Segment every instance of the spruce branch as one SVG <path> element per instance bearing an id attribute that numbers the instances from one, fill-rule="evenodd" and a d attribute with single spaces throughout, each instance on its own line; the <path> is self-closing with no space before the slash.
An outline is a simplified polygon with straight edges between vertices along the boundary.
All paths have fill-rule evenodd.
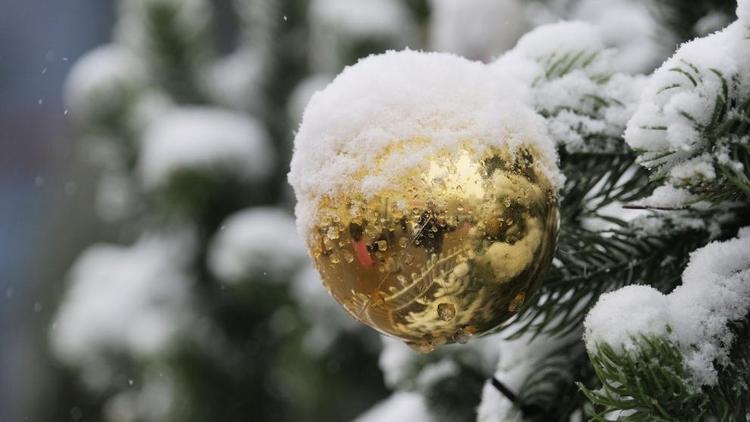
<path id="1" fill-rule="evenodd" d="M 712 419 L 723 421 L 743 420 L 748 412 L 747 404 L 750 399 L 750 319 L 732 322 L 730 326 L 736 340 L 731 349 L 729 365 L 719 367 L 719 382 L 717 386 L 699 388 L 694 385 L 686 368 L 681 350 L 667 339 L 653 336 L 643 336 L 633 337 L 634 348 L 618 355 L 609 344 L 598 344 L 595 352 L 590 358 L 602 387 L 592 391 L 580 381 L 577 385 L 594 406 L 595 412 L 592 416 L 594 420 L 605 421 L 616 412 L 619 416 L 619 420 L 628 422 L 645 421 L 701 421 Z"/>

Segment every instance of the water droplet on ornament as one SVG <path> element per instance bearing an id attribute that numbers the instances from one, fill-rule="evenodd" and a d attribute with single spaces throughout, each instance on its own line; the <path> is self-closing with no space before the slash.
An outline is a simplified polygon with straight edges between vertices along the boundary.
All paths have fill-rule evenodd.
<path id="1" fill-rule="evenodd" d="M 450 321 L 455 317 L 456 313 L 455 306 L 449 303 L 440 303 L 437 307 L 438 316 L 441 320 L 446 321 Z"/>
<path id="2" fill-rule="evenodd" d="M 338 264 L 340 261 L 340 260 L 339 256 L 335 254 L 331 254 L 329 258 L 330 262 L 334 264 Z"/>
<path id="3" fill-rule="evenodd" d="M 462 329 L 460 329 L 456 331 L 455 336 L 455 341 L 460 344 L 466 344 L 469 340 L 471 336 L 471 334 Z"/>
<path id="4" fill-rule="evenodd" d="M 386 240 L 381 240 L 376 242 L 375 242 L 379 251 L 383 252 L 387 250 L 388 245 Z"/>
<path id="5" fill-rule="evenodd" d="M 525 300 L 525 293 L 523 292 L 519 292 L 514 298 L 511 302 L 508 307 L 509 312 L 516 312 L 520 309 L 523 304 Z"/>
<path id="6" fill-rule="evenodd" d="M 406 344 L 414 351 L 420 354 L 426 354 L 430 353 L 436 349 L 434 345 L 428 342 L 407 342 Z"/>

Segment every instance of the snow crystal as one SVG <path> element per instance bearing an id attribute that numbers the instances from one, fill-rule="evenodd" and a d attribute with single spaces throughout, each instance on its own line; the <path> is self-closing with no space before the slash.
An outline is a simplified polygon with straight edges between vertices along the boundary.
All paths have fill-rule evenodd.
<path id="1" fill-rule="evenodd" d="M 417 422 L 432 422 L 433 420 L 428 411 L 423 396 L 418 393 L 408 392 L 395 392 L 388 398 L 380 402 L 353 421 L 356 422 L 385 422 L 402 421 Z"/>
<path id="2" fill-rule="evenodd" d="M 239 177 L 250 180 L 261 179 L 273 172 L 274 152 L 271 147 L 268 134 L 261 124 L 250 117 L 241 114 L 223 110 L 204 107 L 185 107 L 174 109 L 158 120 L 146 131 L 142 144 L 142 152 L 138 169 L 144 185 L 151 189 L 163 187 L 174 173 L 185 169 L 207 171 L 215 170 L 228 171 Z"/>
<path id="3" fill-rule="evenodd" d="M 361 0 L 354 2 L 350 0 L 311 0 L 309 8 L 309 15 L 311 31 L 310 44 L 313 68 L 321 72 L 338 72 L 343 65 L 342 60 L 358 58 L 339 57 L 345 51 L 352 48 L 356 52 L 357 42 L 379 42 L 386 48 L 402 48 L 408 46 L 416 37 L 416 31 L 408 10 L 403 3 L 397 0 Z"/>
<path id="4" fill-rule="evenodd" d="M 81 255 L 71 270 L 70 277 L 71 286 L 57 314 L 55 329 L 51 331 L 51 345 L 56 356 L 67 364 L 80 367 L 85 382 L 94 388 L 102 388 L 111 382 L 110 366 L 106 361 L 108 352 L 129 354 L 137 357 L 153 354 L 165 348 L 173 338 L 185 328 L 191 313 L 190 280 L 184 268 L 192 252 L 192 242 L 182 235 L 171 238 L 146 237 L 131 247 L 104 245 L 92 246 Z"/>
<path id="5" fill-rule="evenodd" d="M 525 18 L 525 8 L 522 0 L 464 0 L 459 2 L 454 0 L 431 0 L 430 47 L 435 50 L 453 53 L 472 59 L 481 60 L 489 60 L 512 47 L 520 36 L 527 30 L 529 25 Z"/>
<path id="6" fill-rule="evenodd" d="M 683 274 L 683 283 L 667 296 L 647 286 L 629 286 L 603 296 L 588 315 L 584 324 L 586 331 L 585 339 L 589 353 L 595 353 L 597 344 L 606 342 L 619 353 L 633 350 L 634 346 L 631 336 L 640 334 L 660 336 L 673 342 L 681 351 L 690 374 L 697 385 L 716 385 L 718 380 L 715 364 L 726 365 L 733 337 L 727 323 L 746 317 L 750 308 L 750 228 L 742 229 L 737 238 L 722 242 L 713 242 L 691 253 L 690 261 Z"/>
<path id="7" fill-rule="evenodd" d="M 263 207 L 257 207 L 238 212 L 227 219 L 211 244 L 209 251 L 209 268 L 223 283 L 234 284 L 248 280 L 287 282 L 287 278 L 307 259 L 306 250 L 296 231 L 294 219 L 286 212 L 280 209 Z"/>
<path id="8" fill-rule="evenodd" d="M 319 355 L 326 352 L 338 335 L 343 332 L 359 330 L 363 327 L 340 307 L 326 290 L 317 271 L 311 266 L 307 266 L 294 277 L 291 286 L 291 295 L 301 309 L 306 320 L 311 326 L 309 330 L 305 335 L 304 346 L 307 352 L 313 355 Z"/>
<path id="9" fill-rule="evenodd" d="M 312 224 L 318 202 L 326 195 L 334 195 L 345 190 L 371 196 L 384 187 L 397 183 L 406 172 L 417 170 L 430 163 L 419 158 L 442 152 L 453 152 L 467 141 L 476 154 L 482 154 L 487 148 L 506 146 L 512 150 L 532 141 L 540 154 L 540 166 L 553 183 L 560 184 L 562 177 L 555 166 L 556 154 L 553 142 L 547 137 L 544 119 L 518 102 L 525 89 L 510 79 L 491 71 L 484 65 L 444 53 L 422 53 L 407 50 L 369 57 L 346 69 L 325 89 L 314 95 L 307 108 L 295 140 L 295 147 L 289 178 L 298 200 L 296 211 L 300 233 L 307 233 Z M 400 151 L 396 151 L 375 171 L 379 157 L 387 147 L 416 139 L 428 139 L 429 143 L 414 143 Z M 355 174 L 365 174 L 361 182 L 352 183 Z"/>
<path id="10" fill-rule="evenodd" d="M 65 84 L 65 96 L 67 105 L 72 111 L 75 118 L 88 123 L 96 123 L 97 116 L 104 116 L 117 115 L 127 110 L 129 104 L 144 88 L 148 82 L 145 69 L 135 56 L 123 47 L 112 44 L 96 48 L 78 60 L 71 70 Z"/>

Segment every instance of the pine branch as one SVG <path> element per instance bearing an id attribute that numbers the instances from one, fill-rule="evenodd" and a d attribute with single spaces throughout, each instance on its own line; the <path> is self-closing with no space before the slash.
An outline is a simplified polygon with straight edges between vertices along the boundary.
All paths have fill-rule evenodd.
<path id="1" fill-rule="evenodd" d="M 592 416 L 595 420 L 604 421 L 615 411 L 620 415 L 618 420 L 629 422 L 644 421 L 702 421 L 712 419 L 723 421 L 743 420 L 747 415 L 750 398 L 750 317 L 734 322 L 730 326 L 736 342 L 731 347 L 730 362 L 727 366 L 719 366 L 719 382 L 717 386 L 700 388 L 694 386 L 687 371 L 680 350 L 669 341 L 661 338 L 643 336 L 633 339 L 636 348 L 623 354 L 618 354 L 608 344 L 599 344 L 591 360 L 597 375 L 603 386 L 597 390 L 591 390 L 582 383 L 578 383 L 579 388 L 593 404 L 596 410 Z"/>
<path id="2" fill-rule="evenodd" d="M 201 67 L 207 58 L 209 47 L 209 26 L 197 27 L 191 23 L 190 27 L 186 27 L 186 23 L 180 21 L 185 13 L 181 13 L 180 8 L 190 8 L 192 5 L 182 5 L 178 2 L 154 1 L 146 4 L 143 16 L 135 19 L 143 19 L 142 25 L 145 32 L 143 36 L 147 55 L 147 60 L 152 67 L 152 73 L 160 86 L 162 86 L 179 102 L 191 104 L 199 104 L 207 101 L 199 83 Z"/>
<path id="3" fill-rule="evenodd" d="M 576 226 L 562 229 L 556 257 L 559 263 L 549 274 L 530 306 L 521 310 L 514 322 L 513 339 L 527 332 L 564 335 L 578 328 L 589 310 L 596 302 L 601 294 L 630 284 L 655 282 L 656 287 L 664 291 L 671 289 L 679 282 L 682 270 L 687 261 L 689 252 L 704 242 L 707 237 L 705 232 L 690 230 L 654 235 L 639 236 L 636 230 L 630 229 L 613 230 L 601 233 L 592 232 Z"/>

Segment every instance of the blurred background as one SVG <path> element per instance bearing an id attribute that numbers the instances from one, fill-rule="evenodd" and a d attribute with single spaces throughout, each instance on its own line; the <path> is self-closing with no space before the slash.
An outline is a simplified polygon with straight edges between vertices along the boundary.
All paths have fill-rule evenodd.
<path id="1" fill-rule="evenodd" d="M 615 65 L 626 73 L 649 73 L 682 41 L 720 29 L 733 18 L 734 1 L 536 0 L 0 0 L 0 302 L 0 421 L 148 421 L 351 420 L 390 394 L 382 373 L 381 338 L 346 317 L 318 282 L 293 225 L 293 194 L 285 181 L 294 134 L 308 100 L 344 67 L 369 54 L 404 48 L 448 51 L 488 63 L 513 46 L 520 36 L 539 24 L 574 18 L 595 23 L 610 46 L 620 49 Z"/>

